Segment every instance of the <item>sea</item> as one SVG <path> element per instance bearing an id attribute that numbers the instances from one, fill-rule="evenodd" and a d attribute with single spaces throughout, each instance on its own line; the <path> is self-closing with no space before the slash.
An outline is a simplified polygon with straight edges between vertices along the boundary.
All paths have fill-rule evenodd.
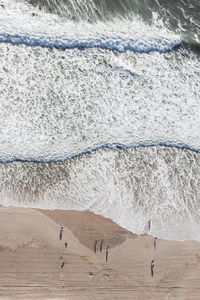
<path id="1" fill-rule="evenodd" d="M 175 240 L 200 240 L 200 0 L 194 0 L 0 0 L 0 204 L 6 206 L 31 207 L 48 209 L 87 210 L 111 219 L 132 232 L 139 234 L 146 232 L 146 225 L 151 218 L 151 234 L 160 238 Z"/>

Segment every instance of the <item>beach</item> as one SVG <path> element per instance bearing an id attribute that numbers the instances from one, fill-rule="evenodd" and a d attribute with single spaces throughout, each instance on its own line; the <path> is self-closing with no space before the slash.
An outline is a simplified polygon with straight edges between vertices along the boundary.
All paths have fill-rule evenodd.
<path id="1" fill-rule="evenodd" d="M 0 183 L 0 300 L 22 299 L 81 300 L 200 300 L 200 106 L 200 0 L 184 0 L 175 2 L 166 0 L 0 0 Z"/>
<path id="2" fill-rule="evenodd" d="M 138 236 L 120 227 L 112 221 L 88 212 L 53 210 L 41 210 L 26 208 L 0 207 L 0 299 L 110 299 L 169 299 L 191 300 L 199 299 L 200 253 L 200 243 L 195 241 L 176 242 L 157 239 L 156 250 L 154 246 L 154 237 L 146 234 Z M 151 274 L 151 263 L 154 259 L 153 278 Z M 62 240 L 59 236 L 61 226 L 63 226 Z M 106 249 L 108 245 L 108 260 L 106 263 Z M 103 240 L 102 251 L 100 253 L 100 244 Z M 97 241 L 95 254 L 94 249 L 95 240 Z"/>

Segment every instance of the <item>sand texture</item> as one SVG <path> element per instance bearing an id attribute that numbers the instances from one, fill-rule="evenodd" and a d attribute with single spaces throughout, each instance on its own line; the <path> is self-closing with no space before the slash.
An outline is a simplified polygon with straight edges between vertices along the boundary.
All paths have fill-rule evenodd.
<path id="1" fill-rule="evenodd" d="M 20 208 L 8 208 L 0 207 L 0 299 L 84 299 L 130 299 L 169 300 L 174 299 L 187 300 L 200 299 L 200 243 L 192 241 L 184 242 L 178 242 L 158 240 L 156 251 L 154 247 L 154 238 L 147 235 L 137 236 L 120 227 L 112 221 L 88 212 L 64 211 L 48 211 Z M 60 226 L 64 226 L 63 236 L 61 242 L 59 238 Z M 154 275 L 152 279 L 150 265 L 154 258 Z M 101 239 L 103 242 L 102 253 L 99 248 Z M 96 254 L 94 252 L 94 245 L 96 239 L 97 241 Z M 105 259 L 108 244 L 108 263 Z M 67 242 L 67 248 L 64 247 Z"/>

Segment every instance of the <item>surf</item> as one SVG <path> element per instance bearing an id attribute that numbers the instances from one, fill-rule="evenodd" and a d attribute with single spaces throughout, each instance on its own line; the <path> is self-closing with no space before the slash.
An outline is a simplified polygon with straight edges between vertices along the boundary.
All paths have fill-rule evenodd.
<path id="1" fill-rule="evenodd" d="M 191 47 L 199 43 L 198 19 L 193 14 L 198 5 L 191 1 L 185 1 L 181 11 L 177 12 L 180 7 L 171 7 L 168 2 L 152 1 L 103 1 L 101 6 L 99 1 L 51 1 L 47 2 L 3 0 L 1 7 L 0 32 L 0 89 L 1 101 L 0 124 L 0 201 L 5 207 L 9 205 L 53 209 L 66 209 L 89 210 L 112 219 L 132 232 L 143 233 L 148 219 L 152 219 L 152 234 L 165 239 L 200 239 L 199 201 L 200 135 L 199 104 L 200 68 L 199 52 Z"/>
<path id="2" fill-rule="evenodd" d="M 36 162 L 16 162 L 0 164 L 0 174 L 1 178 L 0 189 L 1 204 L 7 206 L 37 207 L 47 209 L 58 209 L 88 210 L 112 219 L 122 226 L 131 231 L 139 234 L 145 232 L 145 227 L 149 219 L 152 218 L 151 234 L 161 238 L 179 240 L 195 239 L 200 240 L 199 230 L 200 226 L 199 219 L 199 178 L 200 155 L 184 149 L 159 147 L 128 149 L 101 149 L 95 152 L 61 162 L 40 163 Z"/>
<path id="3" fill-rule="evenodd" d="M 53 49 L 54 48 L 63 51 L 67 49 L 77 49 L 82 50 L 94 48 L 98 48 L 107 50 L 116 51 L 122 53 L 128 51 L 136 52 L 141 53 L 148 53 L 158 51 L 161 53 L 165 53 L 181 45 L 181 40 L 176 40 L 172 41 L 160 38 L 148 37 L 142 40 L 138 39 L 124 39 L 119 36 L 119 37 L 110 38 L 105 36 L 101 36 L 101 38 L 92 39 L 88 40 L 73 40 L 65 38 L 61 39 L 54 39 L 47 37 L 41 36 L 38 40 L 38 38 L 26 35 L 13 35 L 2 33 L 0 36 L 0 43 L 7 43 L 13 45 L 23 45 L 31 47 L 40 47 Z"/>

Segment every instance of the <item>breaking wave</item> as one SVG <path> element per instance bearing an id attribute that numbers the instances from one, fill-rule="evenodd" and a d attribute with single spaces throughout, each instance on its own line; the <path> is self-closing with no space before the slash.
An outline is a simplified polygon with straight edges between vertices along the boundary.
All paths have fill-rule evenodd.
<path id="1" fill-rule="evenodd" d="M 8 43 L 12 45 L 19 45 L 23 44 L 26 46 L 36 47 L 38 46 L 52 49 L 53 48 L 60 50 L 73 49 L 85 50 L 86 49 L 97 48 L 115 51 L 122 53 L 127 51 L 131 51 L 141 53 L 148 53 L 156 51 L 163 53 L 167 52 L 179 46 L 180 46 L 180 40 L 176 40 L 172 41 L 164 39 L 148 37 L 142 40 L 131 38 L 133 39 L 124 39 L 120 37 L 111 38 L 104 36 L 95 39 L 95 38 L 88 40 L 80 40 L 60 39 L 54 40 L 50 38 L 40 37 L 40 38 L 25 36 L 5 34 L 0 34 L 0 43 Z"/>
<path id="2" fill-rule="evenodd" d="M 43 9 L 48 12 L 60 15 L 66 20 L 96 22 L 100 20 L 104 22 L 116 19 L 126 19 L 133 20 L 133 16 L 137 15 L 141 19 L 149 25 L 156 24 L 161 27 L 165 26 L 174 32 L 176 32 L 181 36 L 183 40 L 190 42 L 200 42 L 200 4 L 198 0 L 180 0 L 175 6 L 173 1 L 164 0 L 105 0 L 101 1 L 97 0 L 64 0 L 60 1 L 54 0 L 28 0 L 27 2 L 37 7 L 41 10 Z"/>
<path id="3" fill-rule="evenodd" d="M 29 206 L 50 209 L 60 208 L 66 209 L 89 210 L 110 218 L 133 232 L 140 233 L 145 232 L 145 226 L 151 217 L 152 225 L 151 234 L 160 237 L 170 239 L 195 239 L 200 240 L 199 190 L 200 178 L 199 172 L 200 162 L 200 155 L 194 152 L 172 148 L 156 147 L 154 148 L 142 148 L 122 150 L 104 149 L 79 157 L 75 157 L 67 161 L 45 163 L 23 162 L 15 162 L 0 165 L 0 190 L 1 204 L 6 205 Z"/>

